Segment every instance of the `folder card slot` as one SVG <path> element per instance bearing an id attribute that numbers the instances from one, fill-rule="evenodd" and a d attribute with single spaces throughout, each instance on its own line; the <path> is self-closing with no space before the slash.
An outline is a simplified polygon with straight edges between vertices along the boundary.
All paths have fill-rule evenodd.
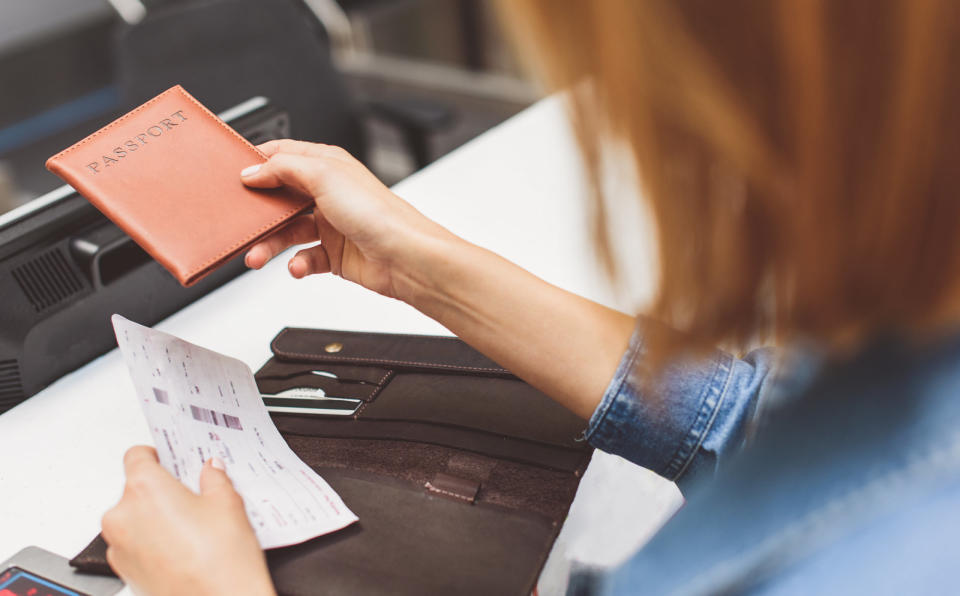
<path id="1" fill-rule="evenodd" d="M 405 421 L 459 427 L 561 447 L 580 450 L 583 444 L 575 440 L 582 431 L 586 423 L 550 398 L 527 384 L 517 380 L 507 379 L 412 373 L 398 373 L 375 402 L 367 405 L 360 414 L 362 420 Z"/>
<path id="2" fill-rule="evenodd" d="M 276 395 L 289 390 L 299 388 L 314 388 L 322 390 L 327 397 L 358 399 L 365 401 L 372 401 L 387 382 L 392 374 L 390 370 L 382 368 L 344 365 L 319 364 L 304 362 L 283 362 L 273 359 L 255 375 L 260 392 L 266 395 Z"/>
<path id="3" fill-rule="evenodd" d="M 414 421 L 394 420 L 367 420 L 351 418 L 335 418 L 321 416 L 284 413 L 276 413 L 271 416 L 279 430 L 286 435 L 299 435 L 316 439 L 361 439 L 392 440 L 432 446 L 441 446 L 519 463 L 568 472 L 574 472 L 583 468 L 591 456 L 592 450 L 587 443 L 579 443 L 576 448 L 556 446 L 462 427 Z"/>

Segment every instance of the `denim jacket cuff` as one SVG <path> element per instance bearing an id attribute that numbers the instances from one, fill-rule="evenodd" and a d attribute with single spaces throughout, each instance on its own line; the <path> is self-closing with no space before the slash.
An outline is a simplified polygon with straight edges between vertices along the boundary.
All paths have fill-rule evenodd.
<path id="1" fill-rule="evenodd" d="M 641 325 L 636 325 L 629 341 L 628 349 L 624 354 L 598 406 L 592 415 L 584 432 L 584 439 L 596 447 L 600 448 L 597 442 L 609 441 L 614 429 L 607 427 L 615 426 L 616 422 L 608 422 L 607 418 L 612 409 L 617 409 L 617 400 L 623 396 L 624 385 L 637 366 L 637 361 L 643 345 L 644 340 Z"/>
<path id="2" fill-rule="evenodd" d="M 642 327 L 650 321 L 641 321 L 635 330 L 629 345 L 599 405 L 590 419 L 584 438 L 597 448 L 622 456 L 672 481 L 677 481 L 689 471 L 710 468 L 710 456 L 706 455 L 698 461 L 704 441 L 709 438 L 722 405 L 733 367 L 733 356 L 718 351 L 705 358 L 681 358 L 667 364 L 647 386 L 641 383 L 642 369 L 650 370 L 643 363 L 647 351 Z"/>

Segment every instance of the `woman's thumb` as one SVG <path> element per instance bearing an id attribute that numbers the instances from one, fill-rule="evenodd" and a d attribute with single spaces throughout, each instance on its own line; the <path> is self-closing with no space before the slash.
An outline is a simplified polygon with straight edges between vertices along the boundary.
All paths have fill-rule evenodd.
<path id="1" fill-rule="evenodd" d="M 201 471 L 199 486 L 201 494 L 205 495 L 222 493 L 223 492 L 235 492 L 231 481 L 225 470 L 224 462 L 218 457 L 214 457 L 209 459 L 205 462 Z"/>
<path id="2" fill-rule="evenodd" d="M 291 187 L 311 196 L 316 196 L 317 177 L 322 163 L 320 159 L 299 155 L 279 153 L 272 156 L 264 163 L 253 165 L 243 169 L 240 173 L 243 184 L 256 188 L 274 188 L 285 185 Z"/>

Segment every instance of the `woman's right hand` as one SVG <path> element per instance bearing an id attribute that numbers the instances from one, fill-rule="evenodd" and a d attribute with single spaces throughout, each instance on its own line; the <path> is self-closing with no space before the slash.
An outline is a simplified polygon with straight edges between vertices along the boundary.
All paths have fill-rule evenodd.
<path id="1" fill-rule="evenodd" d="M 269 160 L 257 168 L 244 170 L 241 178 L 246 185 L 259 188 L 292 187 L 314 198 L 317 209 L 249 249 L 246 259 L 248 266 L 258 268 L 293 244 L 321 243 L 298 251 L 288 264 L 295 278 L 329 271 L 379 293 L 402 300 L 433 319 L 507 369 L 554 398 L 587 420 L 593 413 L 626 348 L 634 326 L 633 318 L 559 289 L 489 251 L 463 241 L 424 216 L 385 187 L 362 164 L 338 147 L 281 139 L 259 146 Z"/>
<path id="2" fill-rule="evenodd" d="M 297 252 L 287 266 L 294 277 L 330 272 L 384 295 L 404 300 L 408 297 L 411 276 L 408 265 L 419 261 L 418 253 L 455 238 L 442 227 L 428 219 L 386 187 L 361 163 L 340 147 L 290 140 L 275 140 L 258 146 L 269 159 L 264 163 L 241 171 L 242 182 L 250 187 L 261 188 L 291 187 L 313 197 L 317 206 L 313 213 L 301 216 L 283 229 L 250 248 L 246 256 L 246 264 L 253 269 L 260 269 L 271 259 L 291 246 L 320 242 Z"/>

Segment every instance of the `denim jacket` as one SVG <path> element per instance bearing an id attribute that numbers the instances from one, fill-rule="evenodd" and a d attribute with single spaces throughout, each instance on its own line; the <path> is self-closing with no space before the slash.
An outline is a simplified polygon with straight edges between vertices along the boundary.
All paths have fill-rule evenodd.
<path id="1" fill-rule="evenodd" d="M 623 456 L 678 483 L 688 500 L 679 513 L 640 551 L 618 569 L 603 573 L 582 573 L 571 578 L 569 594 L 861 594 L 960 594 L 955 568 L 960 555 L 960 337 L 919 348 L 889 339 L 878 341 L 844 362 L 819 363 L 812 357 L 779 358 L 771 349 L 760 349 L 740 358 L 719 351 L 706 358 L 675 361 L 645 386 L 641 381 L 645 349 L 641 324 L 585 434 L 595 447 Z"/>

